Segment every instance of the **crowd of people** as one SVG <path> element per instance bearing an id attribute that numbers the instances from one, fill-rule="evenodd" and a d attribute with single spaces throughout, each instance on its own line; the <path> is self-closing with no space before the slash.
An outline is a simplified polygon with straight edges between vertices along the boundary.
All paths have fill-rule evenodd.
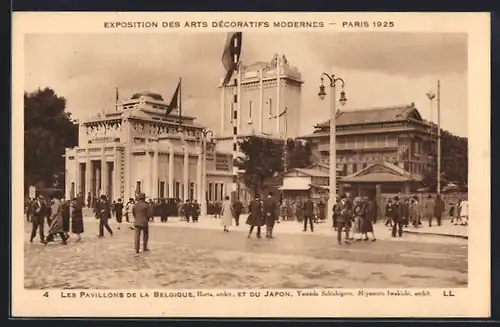
<path id="1" fill-rule="evenodd" d="M 28 199 L 25 208 L 27 219 L 32 223 L 31 242 L 39 235 L 41 243 L 46 244 L 54 241 L 58 236 L 61 240 L 62 244 L 66 244 L 71 232 L 79 242 L 84 231 L 83 212 L 85 205 L 92 210 L 99 221 L 99 237 L 104 237 L 104 230 L 113 237 L 113 231 L 109 224 L 109 219 L 115 218 L 119 230 L 124 218 L 130 229 L 135 230 L 135 251 L 139 254 L 141 234 L 143 239 L 143 250 L 148 252 L 149 223 L 154 221 L 155 217 L 159 217 L 161 222 L 167 222 L 171 215 L 180 216 L 182 221 L 198 223 L 200 215 L 200 204 L 195 200 L 178 201 L 168 202 L 164 199 L 147 199 L 144 193 L 138 193 L 135 198 L 130 198 L 125 205 L 121 199 L 112 202 L 103 194 L 99 198 L 88 195 L 86 203 L 82 193 L 70 200 L 54 196 L 50 199 L 40 195 L 34 199 Z M 300 199 L 285 199 L 278 201 L 271 192 L 263 200 L 258 193 L 246 206 L 239 199 L 232 202 L 227 195 L 223 202 L 210 207 L 215 218 L 220 218 L 223 231 L 227 233 L 234 222 L 239 227 L 241 213 L 249 213 L 245 224 L 249 225 L 248 239 L 256 229 L 256 237 L 261 239 L 261 230 L 265 225 L 267 238 L 274 238 L 273 233 L 276 222 L 294 220 L 303 224 L 303 231 L 314 231 L 314 225 L 326 221 L 326 203 L 321 199 L 313 199 L 310 195 Z M 351 240 L 362 241 L 376 241 L 373 225 L 380 214 L 377 202 L 366 197 L 357 197 L 353 199 L 344 194 L 338 197 L 333 207 L 333 227 L 336 231 L 338 244 L 349 244 Z M 434 220 L 440 227 L 445 209 L 445 203 L 438 194 L 434 198 L 430 195 L 420 201 L 422 197 L 396 196 L 388 200 L 382 214 L 385 218 L 385 225 L 391 229 L 391 237 L 403 237 L 403 227 L 419 227 L 426 220 L 431 227 Z M 459 199 L 456 204 L 450 203 L 448 215 L 452 218 L 450 223 L 468 225 L 468 203 Z M 45 237 L 45 222 L 48 226 L 48 233 Z M 343 232 L 346 235 L 342 243 Z"/>

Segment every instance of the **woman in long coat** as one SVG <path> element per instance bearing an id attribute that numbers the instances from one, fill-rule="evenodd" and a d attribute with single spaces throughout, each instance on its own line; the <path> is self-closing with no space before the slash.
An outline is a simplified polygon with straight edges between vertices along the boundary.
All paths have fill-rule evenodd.
<path id="1" fill-rule="evenodd" d="M 77 242 L 81 241 L 81 235 L 84 231 L 83 220 L 83 213 L 82 211 L 83 205 L 80 199 L 76 198 L 77 199 L 74 199 L 72 203 L 71 222 L 71 229 L 72 233 L 77 235 Z"/>
<path id="2" fill-rule="evenodd" d="M 372 241 L 376 241 L 376 239 L 374 233 L 373 223 L 376 221 L 377 211 L 377 206 L 375 201 L 374 200 L 370 200 L 366 197 L 362 200 L 365 202 L 367 206 L 365 218 L 364 218 L 362 227 L 362 231 L 365 237 L 364 240 L 367 241 L 368 239 L 368 233 L 371 233 L 372 239 Z"/>
<path id="3" fill-rule="evenodd" d="M 226 195 L 225 199 L 222 204 L 221 208 L 221 212 L 220 214 L 222 219 L 221 220 L 221 224 L 224 228 L 224 232 L 229 232 L 228 226 L 229 228 L 232 224 L 233 215 L 232 210 L 232 206 L 228 195 L 227 197 Z"/>
<path id="4" fill-rule="evenodd" d="M 46 244 L 50 242 L 54 241 L 54 235 L 59 234 L 62 240 L 62 244 L 66 244 L 67 237 L 65 235 L 63 229 L 63 221 L 61 212 L 62 210 L 60 200 L 54 197 L 51 207 L 51 224 L 48 233 L 48 235 L 44 243 Z"/>
<path id="5" fill-rule="evenodd" d="M 70 205 L 69 201 L 63 200 L 61 202 L 61 212 L 62 220 L 63 232 L 65 233 L 66 237 L 69 237 L 70 225 Z"/>

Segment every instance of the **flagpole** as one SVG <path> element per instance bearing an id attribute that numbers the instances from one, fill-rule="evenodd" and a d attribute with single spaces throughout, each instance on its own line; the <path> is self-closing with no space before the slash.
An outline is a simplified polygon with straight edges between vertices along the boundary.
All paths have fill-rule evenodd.
<path id="1" fill-rule="evenodd" d="M 115 100 L 115 111 L 117 111 L 118 107 L 119 95 L 119 91 L 118 87 L 116 87 Z"/>
<path id="2" fill-rule="evenodd" d="M 437 123 L 438 127 L 437 136 L 437 194 L 441 194 L 441 141 L 440 114 L 441 116 L 440 107 L 440 80 L 438 80 L 437 85 Z"/>

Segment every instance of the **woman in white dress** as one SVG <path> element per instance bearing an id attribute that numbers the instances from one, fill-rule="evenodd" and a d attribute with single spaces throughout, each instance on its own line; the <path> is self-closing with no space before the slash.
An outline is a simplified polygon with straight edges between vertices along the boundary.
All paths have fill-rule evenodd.
<path id="1" fill-rule="evenodd" d="M 229 228 L 232 224 L 233 215 L 232 211 L 232 207 L 229 196 L 226 196 L 225 199 L 222 204 L 221 213 L 221 224 L 224 228 L 224 232 L 229 232 L 228 226 Z"/>

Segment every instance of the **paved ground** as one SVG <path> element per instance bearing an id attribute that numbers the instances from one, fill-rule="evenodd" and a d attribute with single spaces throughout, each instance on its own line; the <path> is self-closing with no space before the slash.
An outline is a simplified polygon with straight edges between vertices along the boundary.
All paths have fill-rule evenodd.
<path id="1" fill-rule="evenodd" d="M 118 231 L 114 222 L 115 236 L 97 239 L 97 221 L 92 218 L 85 219 L 85 232 L 82 243 L 77 243 L 71 238 L 66 246 L 56 243 L 45 246 L 36 242 L 32 244 L 28 243 L 30 225 L 26 225 L 25 242 L 25 287 L 34 289 L 47 288 L 168 288 L 172 289 L 189 288 L 257 288 L 390 287 L 467 287 L 467 240 L 433 236 L 407 235 L 401 239 L 392 239 L 386 227 L 376 225 L 377 242 L 355 242 L 350 245 L 337 245 L 331 228 L 325 224 L 318 225 L 314 233 L 304 233 L 296 222 L 284 222 L 276 226 L 276 239 L 246 238 L 247 226 L 233 227 L 229 233 L 221 232 L 220 220 L 206 217 L 197 224 L 188 224 L 175 217 L 165 224 L 155 222 L 151 227 L 150 252 L 134 255 L 132 240 L 134 233 L 123 226 Z"/>

